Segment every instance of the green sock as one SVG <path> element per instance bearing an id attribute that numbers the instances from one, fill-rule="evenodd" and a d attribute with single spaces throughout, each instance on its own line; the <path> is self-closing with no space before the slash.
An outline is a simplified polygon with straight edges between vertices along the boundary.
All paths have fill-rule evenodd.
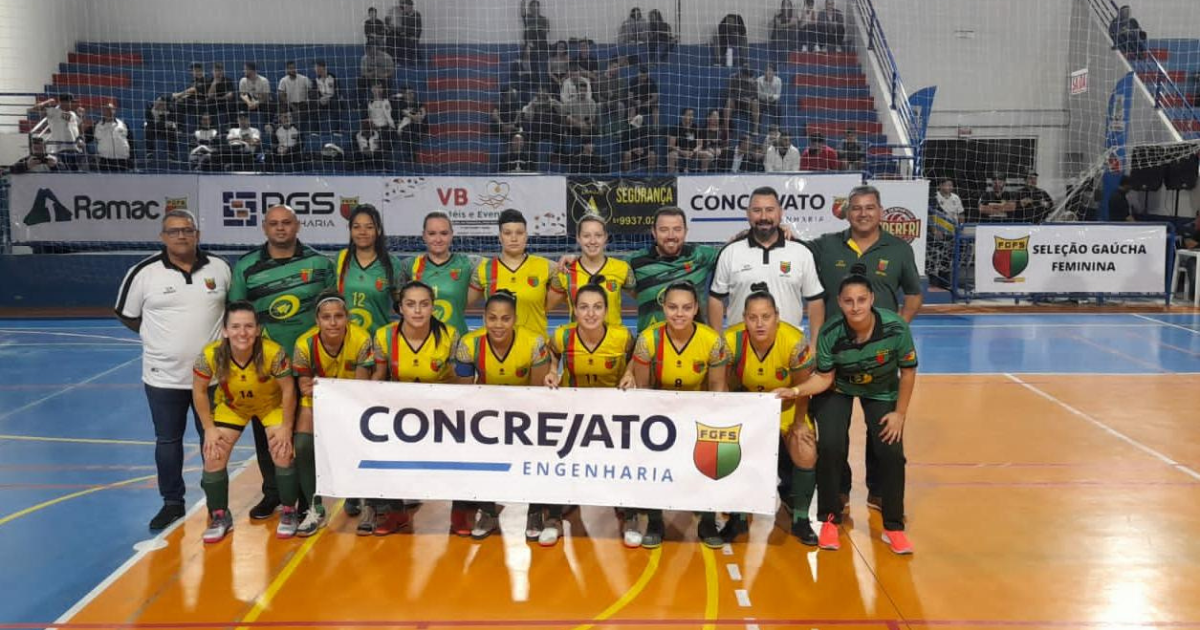
<path id="1" fill-rule="evenodd" d="M 216 472 L 203 471 L 201 481 L 201 486 L 206 495 L 207 506 L 210 514 L 215 510 L 228 510 L 229 480 L 227 468 Z"/>
<path id="2" fill-rule="evenodd" d="M 295 466 L 281 467 L 276 465 L 276 480 L 278 487 L 281 504 L 286 507 L 295 507 L 298 498 L 299 489 Z"/>
<path id="3" fill-rule="evenodd" d="M 294 466 L 298 473 L 300 493 L 310 505 L 316 505 L 314 500 L 315 490 L 315 454 L 313 433 L 294 433 L 295 460 Z"/>
<path id="4" fill-rule="evenodd" d="M 792 493 L 793 505 L 792 518 L 793 522 L 808 518 L 809 510 L 815 490 L 816 484 L 815 469 L 803 469 L 793 466 L 792 475 Z"/>

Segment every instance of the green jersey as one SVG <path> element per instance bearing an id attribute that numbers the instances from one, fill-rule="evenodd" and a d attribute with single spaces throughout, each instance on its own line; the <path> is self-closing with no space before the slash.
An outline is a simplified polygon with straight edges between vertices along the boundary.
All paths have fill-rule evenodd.
<path id="1" fill-rule="evenodd" d="M 876 296 L 875 306 L 893 311 L 900 311 L 896 294 L 902 290 L 905 295 L 920 295 L 922 291 L 920 275 L 911 246 L 903 240 L 882 229 L 879 239 L 864 252 L 859 249 L 851 237 L 850 229 L 838 232 L 828 233 L 805 243 L 813 252 L 819 278 L 826 291 L 825 302 L 827 315 L 841 312 L 837 301 L 839 284 L 850 272 L 852 266 L 857 263 L 865 265 L 865 274 L 872 286 Z"/>
<path id="2" fill-rule="evenodd" d="M 401 263 L 397 257 L 389 255 L 391 266 L 391 278 L 382 260 L 377 258 L 368 266 L 364 268 L 359 263 L 356 256 L 350 254 L 348 249 L 344 249 L 338 254 L 336 266 L 337 288 L 346 300 L 353 323 L 365 329 L 373 335 L 376 330 L 391 321 L 393 292 L 399 288 L 402 275 Z"/>
<path id="3" fill-rule="evenodd" d="M 638 307 L 638 332 L 643 331 L 664 319 L 661 302 L 661 294 L 672 283 L 686 280 L 694 284 L 699 295 L 698 309 L 702 320 L 706 309 L 709 283 L 720 250 L 707 245 L 688 243 L 683 245 L 680 254 L 674 257 L 663 257 L 658 254 L 656 247 L 652 245 L 631 255 L 627 260 L 633 271 L 636 283 L 636 296 Z"/>
<path id="4" fill-rule="evenodd" d="M 455 253 L 446 261 L 440 264 L 435 263 L 425 255 L 421 255 L 403 260 L 403 268 L 407 279 L 420 281 L 432 287 L 435 295 L 434 314 L 439 320 L 449 325 L 464 336 L 468 331 L 465 316 L 469 286 L 479 260 L 460 253 Z"/>
<path id="5" fill-rule="evenodd" d="M 896 401 L 899 394 L 899 368 L 916 368 L 918 363 L 914 344 L 908 324 L 897 314 L 891 310 L 873 308 L 875 326 L 869 339 L 861 344 L 856 341 L 856 334 L 840 313 L 823 325 L 820 331 L 817 344 L 816 371 L 823 373 L 835 372 L 834 390 L 845 395 L 877 400 Z"/>
<path id="6" fill-rule="evenodd" d="M 314 325 L 316 300 L 321 291 L 336 286 L 336 276 L 333 262 L 311 247 L 297 242 L 293 257 L 274 259 L 270 257 L 266 244 L 242 256 L 236 263 L 228 296 L 228 301 L 247 300 L 253 304 L 264 327 L 266 336 L 286 348 L 292 348 L 299 337 Z"/>

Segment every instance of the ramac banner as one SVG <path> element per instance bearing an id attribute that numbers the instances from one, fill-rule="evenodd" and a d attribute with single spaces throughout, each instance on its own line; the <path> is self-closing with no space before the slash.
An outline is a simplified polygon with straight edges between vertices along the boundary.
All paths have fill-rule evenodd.
<path id="1" fill-rule="evenodd" d="M 381 210 L 389 234 L 414 236 L 422 234 L 424 217 L 431 211 L 443 211 L 452 219 L 456 236 L 494 236 L 499 234 L 497 221 L 500 213 L 509 207 L 521 211 L 526 218 L 529 234 L 535 236 L 562 236 L 567 234 L 565 205 L 566 199 L 566 178 L 561 176 L 520 176 L 497 175 L 476 177 L 399 177 L 385 179 Z"/>
<path id="2" fill-rule="evenodd" d="M 245 175 L 227 176 L 198 176 L 202 241 L 212 244 L 238 244 L 257 243 L 263 240 L 263 221 L 267 210 L 273 206 L 283 204 L 294 209 L 301 224 L 300 240 L 312 244 L 344 244 L 348 242 L 348 219 L 350 211 L 359 204 L 370 204 L 380 207 L 384 180 L 379 177 L 263 176 Z M 385 217 L 385 227 L 390 231 L 391 227 Z"/>
<path id="3" fill-rule="evenodd" d="M 1148 225 L 1088 224 L 1075 223 L 1059 225 L 1022 226 L 980 225 L 976 228 L 975 282 L 977 293 L 1163 293 L 1165 285 L 1167 237 L 1165 225 Z"/>
<path id="4" fill-rule="evenodd" d="M 318 493 L 324 496 L 576 504 L 772 514 L 775 509 L 779 401 L 769 394 L 727 393 L 685 393 L 644 390 L 589 389 L 447 385 L 318 379 L 314 392 Z"/>
<path id="5" fill-rule="evenodd" d="M 47 242 L 52 241 L 74 243 L 99 241 L 125 243 L 158 242 L 163 214 L 172 209 L 184 209 L 198 214 L 199 207 L 196 176 L 146 176 L 119 174 L 25 174 L 12 176 L 9 197 L 9 219 L 13 243 Z"/>

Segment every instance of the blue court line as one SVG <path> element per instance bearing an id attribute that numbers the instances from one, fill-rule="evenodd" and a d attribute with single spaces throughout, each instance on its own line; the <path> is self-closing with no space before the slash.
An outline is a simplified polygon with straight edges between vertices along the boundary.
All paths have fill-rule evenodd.
<path id="1" fill-rule="evenodd" d="M 359 469 L 394 470 L 443 470 L 493 472 L 507 472 L 511 469 L 512 463 L 496 462 L 460 462 L 438 461 L 390 460 L 362 460 L 359 465 Z"/>

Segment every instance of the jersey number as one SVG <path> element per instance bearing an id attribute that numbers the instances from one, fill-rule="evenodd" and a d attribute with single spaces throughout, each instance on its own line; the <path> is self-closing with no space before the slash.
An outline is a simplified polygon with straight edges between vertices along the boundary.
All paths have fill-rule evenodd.
<path id="1" fill-rule="evenodd" d="M 365 293 L 359 292 L 353 292 L 351 298 L 352 296 L 352 306 L 355 308 L 364 308 L 367 297 Z"/>
<path id="2" fill-rule="evenodd" d="M 254 392 L 246 390 L 239 390 L 239 397 L 243 399 L 249 399 L 254 397 Z"/>

